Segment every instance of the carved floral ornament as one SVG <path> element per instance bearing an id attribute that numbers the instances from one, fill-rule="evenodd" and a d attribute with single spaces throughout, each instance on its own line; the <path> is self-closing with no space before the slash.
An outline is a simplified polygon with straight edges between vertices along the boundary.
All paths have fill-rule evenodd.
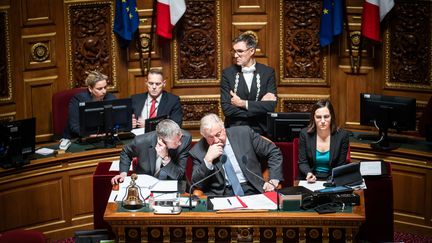
<path id="1" fill-rule="evenodd" d="M 141 52 L 145 53 L 149 52 L 151 43 L 151 36 L 149 34 L 145 33 L 141 33 L 139 36 L 139 41 L 137 43 L 137 49 L 141 50 Z"/>
<path id="2" fill-rule="evenodd" d="M 50 54 L 48 45 L 44 44 L 46 43 L 40 43 L 40 42 L 32 45 L 31 50 L 31 56 L 33 61 L 40 62 L 46 61 L 49 58 Z"/>

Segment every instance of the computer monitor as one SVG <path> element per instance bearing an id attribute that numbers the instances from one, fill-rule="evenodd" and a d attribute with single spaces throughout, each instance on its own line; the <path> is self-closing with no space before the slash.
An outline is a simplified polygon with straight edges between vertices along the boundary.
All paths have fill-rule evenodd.
<path id="1" fill-rule="evenodd" d="M 105 135 L 104 137 L 105 147 L 111 147 L 115 146 L 114 135 L 120 132 L 130 132 L 132 129 L 132 105 L 130 97 L 125 99 L 119 99 L 100 101 L 83 102 L 79 104 L 79 114 L 80 134 L 80 138 L 84 138 L 93 135 Z"/>
<path id="2" fill-rule="evenodd" d="M 156 127 L 159 122 L 163 120 L 168 118 L 168 116 L 167 115 L 164 115 L 156 117 L 152 118 L 149 118 L 145 120 L 145 133 L 147 133 L 156 130 Z"/>
<path id="3" fill-rule="evenodd" d="M 390 150 L 398 147 L 390 145 L 387 133 L 388 133 L 388 129 L 394 129 L 399 132 L 409 130 L 416 130 L 416 99 L 412 98 L 395 96 L 389 96 L 366 93 L 360 93 L 360 125 L 373 126 L 379 129 L 379 140 L 371 144 L 372 148 L 383 150 Z"/>
<path id="4" fill-rule="evenodd" d="M 0 123 L 0 166 L 3 168 L 8 168 L 21 166 L 25 164 L 29 163 L 29 156 L 35 153 L 35 136 L 36 118 L 30 118 L 28 119 L 9 121 Z"/>
<path id="5" fill-rule="evenodd" d="M 296 137 L 298 137 L 300 132 L 302 128 L 306 127 L 309 123 L 310 117 L 310 112 L 267 112 L 267 128 L 268 136 L 274 141 L 292 141 Z"/>

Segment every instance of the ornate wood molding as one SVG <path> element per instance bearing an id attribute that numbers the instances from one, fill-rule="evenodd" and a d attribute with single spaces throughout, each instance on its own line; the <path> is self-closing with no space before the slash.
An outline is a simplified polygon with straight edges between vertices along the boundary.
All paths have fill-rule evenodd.
<path id="1" fill-rule="evenodd" d="M 72 87 L 78 87 L 85 86 L 84 80 L 87 76 L 85 72 L 91 70 L 98 70 L 109 76 L 108 87 L 110 91 L 114 91 L 118 89 L 117 78 L 117 42 L 112 28 L 114 17 L 114 2 L 83 2 L 79 3 L 73 2 L 68 2 L 65 6 L 65 15 L 67 19 L 67 43 L 66 52 L 68 56 L 67 60 L 70 85 Z"/>
<path id="2" fill-rule="evenodd" d="M 278 95 L 279 101 L 279 106 L 278 110 L 281 112 L 309 112 L 311 109 L 313 104 L 315 104 L 318 100 L 325 99 L 330 99 L 330 95 L 326 95 L 306 94 L 292 94 L 294 95 L 286 94 L 280 94 L 282 95 Z"/>
<path id="3" fill-rule="evenodd" d="M 310 0 L 306 1 L 300 0 L 294 1 L 280 0 L 280 56 L 280 85 L 329 85 L 328 72 L 330 67 L 327 56 L 330 56 L 330 48 L 320 48 L 319 39 L 318 33 L 319 29 L 320 13 L 322 8 L 321 1 L 316 1 Z"/>
<path id="4" fill-rule="evenodd" d="M 432 90 L 432 36 L 431 32 L 432 22 L 432 14 L 430 10 L 432 6 L 431 1 L 415 2 L 397 2 L 394 7 L 392 16 L 399 16 L 393 18 L 389 29 L 385 32 L 384 47 L 385 86 L 387 88 L 393 88 L 409 90 Z"/>
<path id="5" fill-rule="evenodd" d="M 1 8 L 0 11 L 0 103 L 7 103 L 11 102 L 13 98 L 12 81 L 12 69 L 10 43 L 9 17 L 9 8 Z"/>
<path id="6" fill-rule="evenodd" d="M 201 0 L 199 1 L 187 1 L 186 13 L 183 17 L 181 32 L 177 36 L 178 38 L 174 40 L 173 45 L 174 86 L 204 86 L 219 85 L 220 81 L 221 65 L 221 0 Z"/>
<path id="7" fill-rule="evenodd" d="M 214 113 L 221 117 L 222 117 L 222 110 L 220 102 L 220 95 L 202 95 L 198 96 L 186 95 L 184 96 L 180 96 L 181 101 L 183 110 L 183 128 L 188 129 L 194 129 L 199 128 L 201 119 L 205 114 L 210 113 Z"/>

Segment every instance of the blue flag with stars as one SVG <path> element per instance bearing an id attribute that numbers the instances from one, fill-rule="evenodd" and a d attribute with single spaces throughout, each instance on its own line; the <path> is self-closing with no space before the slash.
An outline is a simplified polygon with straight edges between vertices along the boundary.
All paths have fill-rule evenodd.
<path id="1" fill-rule="evenodd" d="M 135 31 L 137 30 L 139 23 L 139 18 L 136 5 L 136 0 L 116 0 L 116 11 L 114 23 L 114 31 L 119 38 L 121 47 L 124 48 L 128 46 L 130 41 L 133 39 Z"/>
<path id="2" fill-rule="evenodd" d="M 320 39 L 320 45 L 323 47 L 328 45 L 333 42 L 333 37 L 338 35 L 342 33 L 343 25 L 343 0 L 323 0 L 323 4 L 322 11 L 320 26 L 320 31 L 319 35 Z"/>

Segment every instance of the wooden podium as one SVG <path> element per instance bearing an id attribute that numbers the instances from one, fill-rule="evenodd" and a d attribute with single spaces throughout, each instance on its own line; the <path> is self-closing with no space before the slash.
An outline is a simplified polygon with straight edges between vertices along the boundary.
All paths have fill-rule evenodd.
<path id="1" fill-rule="evenodd" d="M 328 242 L 353 242 L 361 224 L 365 221 L 364 201 L 363 192 L 360 192 L 361 204 L 341 212 L 329 214 L 319 214 L 315 212 L 281 212 L 273 211 L 261 212 L 221 213 L 213 211 L 190 211 L 185 207 L 180 215 L 157 215 L 151 212 L 135 212 L 125 211 L 118 203 L 108 203 L 105 211 L 104 218 L 111 226 L 116 236 L 117 242 L 191 242 L 307 242 L 311 241 Z"/>

